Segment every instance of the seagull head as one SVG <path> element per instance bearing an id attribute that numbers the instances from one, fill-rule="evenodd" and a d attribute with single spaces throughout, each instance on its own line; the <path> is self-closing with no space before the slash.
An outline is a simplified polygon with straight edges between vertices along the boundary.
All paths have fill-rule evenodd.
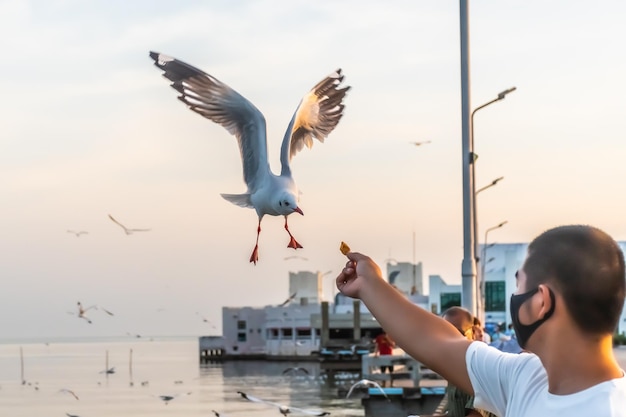
<path id="1" fill-rule="evenodd" d="M 288 215 L 296 212 L 303 215 L 303 211 L 298 207 L 296 196 L 291 193 L 284 193 L 279 197 L 277 211 L 282 215 Z"/>

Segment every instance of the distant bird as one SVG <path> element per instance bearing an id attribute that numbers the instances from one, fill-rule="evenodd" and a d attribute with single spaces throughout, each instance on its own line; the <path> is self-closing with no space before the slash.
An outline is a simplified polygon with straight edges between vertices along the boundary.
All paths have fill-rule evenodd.
<path id="1" fill-rule="evenodd" d="M 68 312 L 68 314 L 76 315 L 77 317 L 86 320 L 89 324 L 90 322 L 91 325 L 92 321 L 88 316 L 87 318 L 86 312 L 93 309 L 94 310 L 100 310 L 104 311 L 107 315 L 113 316 L 114 314 L 110 311 L 96 305 L 93 305 L 89 307 L 85 308 L 80 301 L 76 303 L 78 309 L 76 313 L 72 312 Z"/>
<path id="2" fill-rule="evenodd" d="M 75 415 L 67 413 L 66 412 L 66 416 L 69 417 L 80 417 L 79 415 Z"/>
<path id="3" fill-rule="evenodd" d="M 214 414 L 217 417 L 226 417 L 225 415 L 221 414 L 215 410 L 211 410 Z"/>
<path id="4" fill-rule="evenodd" d="M 312 415 L 319 416 L 325 416 L 330 414 L 329 412 L 318 410 L 311 410 L 292 407 L 260 399 L 256 397 L 252 396 L 240 391 L 237 391 L 243 398 L 253 402 L 257 402 L 272 406 L 277 407 L 280 413 L 285 416 L 288 414 L 296 413 Z"/>
<path id="5" fill-rule="evenodd" d="M 431 143 L 433 141 L 428 140 L 426 141 L 417 141 L 409 142 L 412 144 L 416 146 L 420 146 L 422 145 Z"/>
<path id="6" fill-rule="evenodd" d="M 88 232 L 86 231 L 81 231 L 67 230 L 67 234 L 68 233 L 74 234 L 76 237 L 80 237 L 83 234 L 88 234 Z"/>
<path id="7" fill-rule="evenodd" d="M 204 322 L 208 324 L 214 329 L 216 329 L 216 326 L 209 320 L 203 316 L 198 312 L 196 312 L 196 316 L 197 314 L 202 320 Z"/>
<path id="8" fill-rule="evenodd" d="M 380 390 L 384 397 L 388 400 L 390 400 L 384 390 L 379 384 L 374 381 L 373 381 L 366 379 L 361 379 L 351 386 L 345 398 L 349 398 L 355 388 L 361 386 L 367 387 L 368 386 L 374 387 Z"/>
<path id="9" fill-rule="evenodd" d="M 293 179 L 290 164 L 291 160 L 305 145 L 311 149 L 314 138 L 322 142 L 336 127 L 343 115 L 343 100 L 350 86 L 339 88 L 344 76 L 339 68 L 316 85 L 302 98 L 289 124 L 282 142 L 280 155 L 281 172 L 278 176 L 272 173 L 269 167 L 265 119 L 262 113 L 249 101 L 227 85 L 203 71 L 177 59 L 157 52 L 149 52 L 157 67 L 164 71 L 163 76 L 171 81 L 171 87 L 180 93 L 178 98 L 193 111 L 210 120 L 221 125 L 237 138 L 243 165 L 243 176 L 248 190 L 242 194 L 221 194 L 223 198 L 236 205 L 255 209 L 258 217 L 256 242 L 249 261 L 255 264 L 258 260 L 258 243 L 263 215 L 284 216 L 285 220 L 284 227 L 289 235 L 290 240 L 287 246 L 295 249 L 302 248 L 289 231 L 287 217 L 293 213 L 304 214 L 298 204 L 299 191 Z"/>
<path id="10" fill-rule="evenodd" d="M 278 307 L 282 307 L 285 306 L 295 299 L 297 292 L 295 292 L 289 296 L 284 302 L 278 305 Z"/>
<path id="11" fill-rule="evenodd" d="M 79 397 L 71 390 L 63 388 L 58 391 L 60 393 L 67 393 L 71 395 L 77 400 L 79 400 Z"/>
<path id="12" fill-rule="evenodd" d="M 115 223 L 121 227 L 122 227 L 126 235 L 130 235 L 134 233 L 135 232 L 146 232 L 152 230 L 150 229 L 149 229 L 128 228 L 119 222 L 109 214 L 108 213 L 108 217 Z"/>
<path id="13" fill-rule="evenodd" d="M 283 370 L 282 374 L 284 375 L 289 373 L 296 374 L 299 372 L 301 372 L 308 375 L 309 373 L 310 372 L 306 369 L 301 367 L 289 367 L 284 370 Z"/>
<path id="14" fill-rule="evenodd" d="M 109 368 L 99 372 L 101 374 L 114 374 L 115 372 L 115 367 L 110 367 L 112 368 Z"/>
<path id="15" fill-rule="evenodd" d="M 180 393 L 172 396 L 170 395 L 160 395 L 156 397 L 160 399 L 167 405 L 170 401 L 171 401 L 181 396 L 191 395 L 191 392 L 187 392 L 185 393 Z"/>

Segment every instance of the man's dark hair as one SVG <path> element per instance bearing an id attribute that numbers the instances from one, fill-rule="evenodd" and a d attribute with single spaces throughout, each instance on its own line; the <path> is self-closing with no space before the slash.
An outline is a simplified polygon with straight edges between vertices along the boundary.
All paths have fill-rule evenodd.
<path id="1" fill-rule="evenodd" d="M 626 296 L 626 279 L 623 253 L 618 245 L 608 234 L 594 227 L 583 225 L 571 225 L 550 229 L 539 236 L 528 246 L 528 254 L 523 269 L 527 278 L 527 291 L 535 288 L 540 284 L 549 284 L 562 295 L 567 309 L 575 322 L 584 332 L 595 334 L 613 333 L 617 326 Z"/>

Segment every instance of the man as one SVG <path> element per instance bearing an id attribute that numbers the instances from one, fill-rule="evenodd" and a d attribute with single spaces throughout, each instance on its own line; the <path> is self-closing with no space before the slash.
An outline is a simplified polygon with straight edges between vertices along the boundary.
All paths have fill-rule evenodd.
<path id="1" fill-rule="evenodd" d="M 395 343 L 384 330 L 374 339 L 375 345 L 375 349 L 374 356 L 385 355 L 393 355 L 393 348 L 395 348 Z M 380 366 L 381 373 L 385 373 L 388 368 L 390 374 L 390 378 L 392 378 L 393 369 L 393 365 L 389 365 L 387 366 Z M 386 381 L 382 381 L 382 386 L 386 386 Z M 394 385 L 393 384 L 393 380 L 390 381 L 390 386 Z"/>
<path id="2" fill-rule="evenodd" d="M 544 232 L 530 244 L 525 262 L 517 274 L 517 290 L 510 300 L 511 316 L 518 342 L 528 353 L 512 354 L 498 351 L 480 342 L 471 342 L 444 320 L 413 304 L 386 283 L 378 266 L 368 257 L 358 253 L 348 253 L 349 262 L 337 278 L 337 286 L 343 294 L 360 299 L 405 352 L 441 375 L 454 385 L 475 397 L 474 405 L 500 416 L 515 417 L 564 417 L 593 416 L 626 417 L 626 376 L 614 358 L 612 347 L 612 335 L 618 323 L 626 293 L 624 256 L 616 242 L 604 232 L 594 227 L 577 225 L 558 227 Z"/>
<path id="3" fill-rule="evenodd" d="M 447 390 L 448 400 L 446 409 L 449 417 L 489 417 L 494 416 L 490 413 L 475 409 L 473 396 L 467 394 L 451 384 L 448 384 Z M 476 328 L 474 318 L 470 312 L 466 309 L 458 306 L 454 306 L 449 308 L 442 314 L 442 318 L 451 324 L 463 335 L 469 340 L 477 340 L 482 341 L 482 330 L 480 327 Z M 474 331 L 480 329 L 480 334 Z"/>

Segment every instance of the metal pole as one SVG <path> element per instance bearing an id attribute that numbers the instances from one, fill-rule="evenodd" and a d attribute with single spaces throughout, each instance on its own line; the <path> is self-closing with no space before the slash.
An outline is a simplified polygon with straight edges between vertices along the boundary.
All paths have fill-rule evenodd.
<path id="1" fill-rule="evenodd" d="M 473 215 L 474 207 L 474 189 L 472 171 L 469 166 L 473 157 L 470 140 L 471 121 L 470 116 L 470 80 L 469 57 L 469 23 L 468 0 L 460 0 L 460 46 L 461 54 L 462 132 L 462 148 L 463 208 L 463 235 L 464 257 L 462 263 L 462 306 L 466 308 L 474 315 L 476 314 L 476 260 L 475 255 Z"/>

